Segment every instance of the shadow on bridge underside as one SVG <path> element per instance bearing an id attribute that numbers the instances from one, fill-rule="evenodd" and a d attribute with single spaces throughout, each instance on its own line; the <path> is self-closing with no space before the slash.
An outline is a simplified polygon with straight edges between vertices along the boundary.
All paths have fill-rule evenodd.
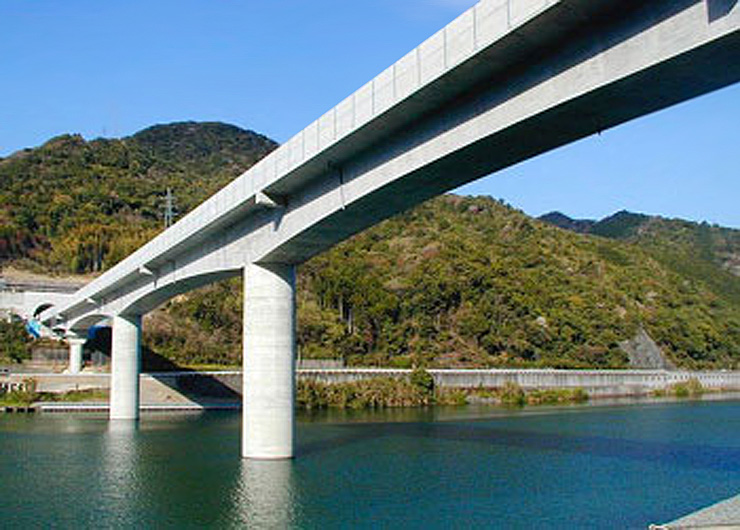
<path id="1" fill-rule="evenodd" d="M 712 22 L 727 15 L 737 4 L 739 0 L 707 0 L 708 4 L 708 13 L 710 22 Z"/>

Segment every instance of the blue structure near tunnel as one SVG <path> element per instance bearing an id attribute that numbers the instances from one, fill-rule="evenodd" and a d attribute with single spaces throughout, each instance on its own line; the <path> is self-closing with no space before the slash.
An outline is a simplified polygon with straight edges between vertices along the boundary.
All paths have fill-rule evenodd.
<path id="1" fill-rule="evenodd" d="M 31 318 L 26 323 L 26 329 L 30 335 L 36 338 L 41 338 L 41 325 L 38 320 Z"/>

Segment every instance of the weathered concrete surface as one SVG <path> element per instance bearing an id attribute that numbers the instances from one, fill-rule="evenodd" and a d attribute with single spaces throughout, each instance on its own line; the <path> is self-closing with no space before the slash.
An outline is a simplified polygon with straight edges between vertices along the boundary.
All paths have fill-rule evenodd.
<path id="1" fill-rule="evenodd" d="M 656 525 L 650 525 L 650 530 L 685 530 L 692 529 L 715 530 L 721 530 L 740 529 L 740 495 L 739 495 L 698 511 L 669 523 Z"/>

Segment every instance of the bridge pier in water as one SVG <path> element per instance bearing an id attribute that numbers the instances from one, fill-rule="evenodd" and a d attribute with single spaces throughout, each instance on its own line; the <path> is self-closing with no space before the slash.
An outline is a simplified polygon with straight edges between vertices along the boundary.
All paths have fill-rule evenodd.
<path id="1" fill-rule="evenodd" d="M 67 335 L 66 340 L 69 346 L 69 359 L 68 374 L 78 374 L 82 371 L 83 347 L 86 341 L 85 338 L 74 335 Z"/>
<path id="2" fill-rule="evenodd" d="M 254 459 L 284 459 L 294 457 L 295 391 L 295 266 L 287 264 L 248 264 L 244 270 L 243 387 L 242 457 Z"/>
<path id="3" fill-rule="evenodd" d="M 139 418 L 139 380 L 141 360 L 141 315 L 119 315 L 112 318 L 111 370 L 110 391 L 110 420 L 135 420 Z"/>

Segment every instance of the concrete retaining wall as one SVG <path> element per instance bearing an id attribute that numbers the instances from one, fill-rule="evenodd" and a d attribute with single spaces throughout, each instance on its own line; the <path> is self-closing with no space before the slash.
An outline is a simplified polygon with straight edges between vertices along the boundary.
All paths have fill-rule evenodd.
<path id="1" fill-rule="evenodd" d="M 680 382 L 695 378 L 708 388 L 740 389 L 740 372 L 720 371 L 702 372 L 651 370 L 606 370 L 500 369 L 498 370 L 428 370 L 439 387 L 456 388 L 494 388 L 503 386 L 506 382 L 513 382 L 526 389 L 543 388 L 582 388 L 592 395 L 622 395 L 643 394 Z M 376 377 L 407 377 L 412 370 L 362 369 L 344 369 L 342 370 L 302 370 L 298 377 L 329 383 L 354 381 Z"/>
<path id="2" fill-rule="evenodd" d="M 622 395 L 639 395 L 696 377 L 704 387 L 716 389 L 740 389 L 740 371 L 711 371 L 703 372 L 648 370 L 531 370 L 502 369 L 498 370 L 429 370 L 439 387 L 454 388 L 493 388 L 502 386 L 507 382 L 514 382 L 526 389 L 543 388 L 582 388 L 593 396 Z M 142 375 L 142 385 L 146 386 L 149 382 L 164 385 L 183 394 L 207 396 L 218 398 L 232 398 L 241 393 L 242 377 L 241 372 L 233 371 L 216 372 L 167 372 Z M 27 377 L 36 379 L 38 391 L 59 392 L 75 389 L 109 388 L 109 374 L 81 374 L 76 376 L 63 374 L 12 374 L 1 378 L 0 382 L 21 382 Z M 404 378 L 410 374 L 412 370 L 396 369 L 305 369 L 297 371 L 299 379 L 333 383 L 347 382 L 380 377 Z"/>

